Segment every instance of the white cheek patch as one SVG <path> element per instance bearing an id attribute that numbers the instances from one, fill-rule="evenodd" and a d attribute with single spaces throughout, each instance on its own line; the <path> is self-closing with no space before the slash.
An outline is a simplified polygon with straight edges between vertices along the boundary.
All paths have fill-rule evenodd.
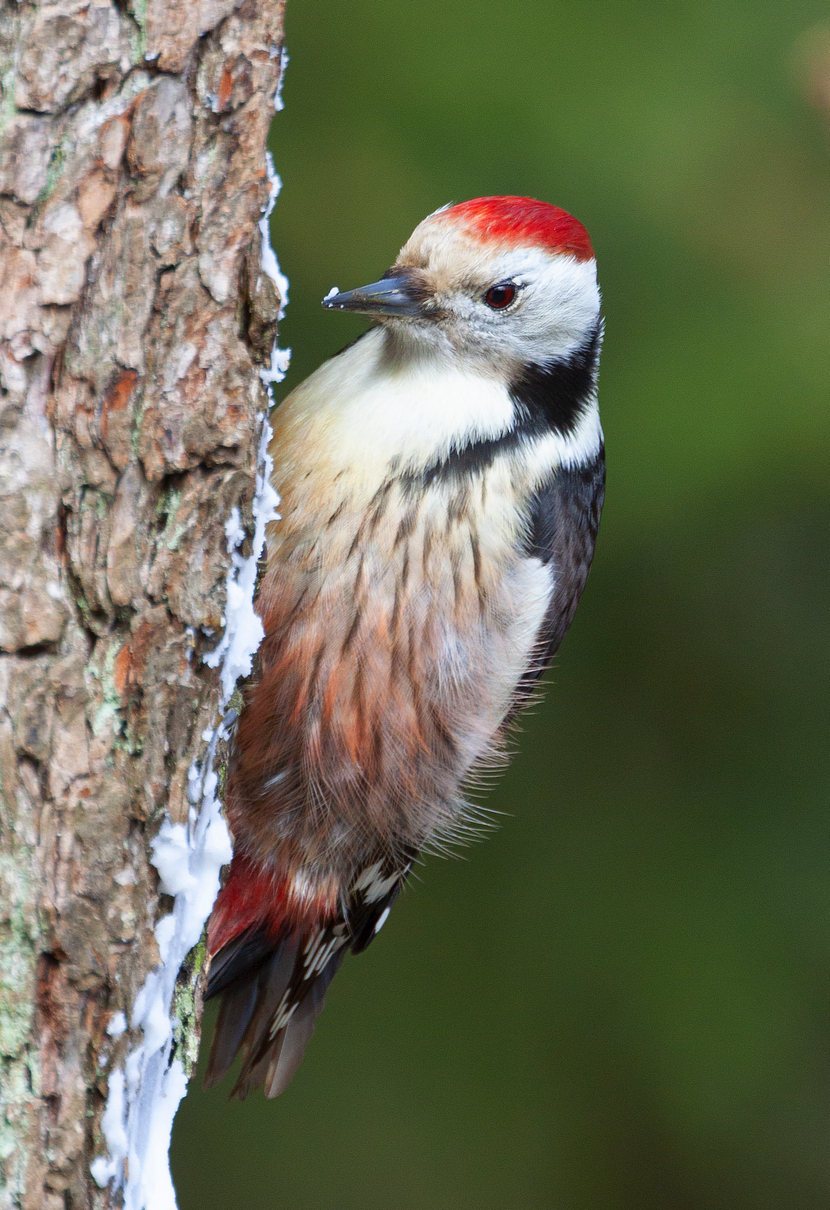
<path id="1" fill-rule="evenodd" d="M 521 283 L 521 293 L 517 306 L 505 312 L 502 324 L 495 326 L 494 343 L 524 364 L 566 357 L 582 344 L 597 318 L 601 302 L 594 260 L 580 262 L 571 256 L 549 254 L 536 248 L 500 256 L 494 265 L 495 274 Z"/>

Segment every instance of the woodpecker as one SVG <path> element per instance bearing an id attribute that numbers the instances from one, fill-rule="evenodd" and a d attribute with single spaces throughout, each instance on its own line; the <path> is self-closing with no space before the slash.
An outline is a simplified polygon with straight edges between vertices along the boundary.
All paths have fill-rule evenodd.
<path id="1" fill-rule="evenodd" d="M 282 516 L 268 528 L 267 563 L 256 605 L 266 633 L 237 727 L 225 796 L 235 855 L 210 921 L 208 995 L 222 997 L 205 1083 L 217 1084 L 241 1051 L 241 1072 L 231 1094 L 241 1097 L 260 1084 L 269 1098 L 283 1091 L 296 1071 L 333 976 L 347 951 L 362 952 L 379 932 L 419 853 L 465 838 L 476 820 L 464 793 L 479 772 L 504 760 L 506 734 L 569 627 L 591 565 L 604 494 L 604 447 L 596 391 L 603 326 L 593 249 L 585 228 L 566 211 L 536 199 L 485 197 L 442 208 L 420 223 L 381 281 L 324 298 L 324 307 L 371 316 L 373 326 L 295 389 L 276 411 L 271 451 Z"/>

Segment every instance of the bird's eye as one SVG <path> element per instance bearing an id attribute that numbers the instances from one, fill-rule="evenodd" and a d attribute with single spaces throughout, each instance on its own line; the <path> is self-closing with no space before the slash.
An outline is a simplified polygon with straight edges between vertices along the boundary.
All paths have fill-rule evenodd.
<path id="1" fill-rule="evenodd" d="M 511 283 L 502 283 L 489 288 L 484 297 L 485 303 L 491 308 L 497 310 L 504 309 L 510 305 L 516 296 L 517 290 L 516 286 Z"/>

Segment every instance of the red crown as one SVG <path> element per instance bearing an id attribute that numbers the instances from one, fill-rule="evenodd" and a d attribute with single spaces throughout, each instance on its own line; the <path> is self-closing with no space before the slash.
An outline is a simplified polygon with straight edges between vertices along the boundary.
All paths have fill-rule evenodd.
<path id="1" fill-rule="evenodd" d="M 460 221 L 484 241 L 500 242 L 515 245 L 528 244 L 540 246 L 554 252 L 569 254 L 581 261 L 593 259 L 594 254 L 588 233 L 582 224 L 566 211 L 556 206 L 535 199 L 513 196 L 497 196 L 473 199 L 453 206 L 441 214 L 454 221 Z"/>

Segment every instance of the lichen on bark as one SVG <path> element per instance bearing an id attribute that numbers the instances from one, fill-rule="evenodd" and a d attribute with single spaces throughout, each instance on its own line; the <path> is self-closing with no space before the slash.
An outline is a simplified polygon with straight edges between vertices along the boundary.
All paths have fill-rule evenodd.
<path id="1" fill-rule="evenodd" d="M 203 976 L 206 954 L 206 939 L 205 935 L 188 954 L 180 971 L 174 996 L 172 1013 L 174 1037 L 174 1055 L 182 1062 L 186 1075 L 190 1077 L 198 1059 L 199 1045 L 199 1029 L 201 1017 L 201 999 L 204 990 L 200 983 Z"/>
<path id="2" fill-rule="evenodd" d="M 188 768 L 204 755 L 203 731 L 215 721 L 218 676 L 201 662 L 222 623 L 228 555 L 223 524 L 234 506 L 250 522 L 259 416 L 268 404 L 258 370 L 269 362 L 279 305 L 272 281 L 262 270 L 258 222 L 269 195 L 263 154 L 281 67 L 282 7 L 264 0 L 22 0 L 0 8 L 0 601 L 0 1207 L 51 1210 L 111 1205 L 89 1176 L 89 1162 L 102 1148 L 99 1132 L 108 1072 L 135 1043 L 130 1031 L 110 1037 L 106 1027 L 118 1011 L 128 1018 L 136 992 L 158 959 L 152 928 L 161 909 L 148 846 L 163 816 L 186 818 Z M 179 985 L 177 1050 L 187 1067 L 198 1043 L 201 950 L 197 947 Z"/>

